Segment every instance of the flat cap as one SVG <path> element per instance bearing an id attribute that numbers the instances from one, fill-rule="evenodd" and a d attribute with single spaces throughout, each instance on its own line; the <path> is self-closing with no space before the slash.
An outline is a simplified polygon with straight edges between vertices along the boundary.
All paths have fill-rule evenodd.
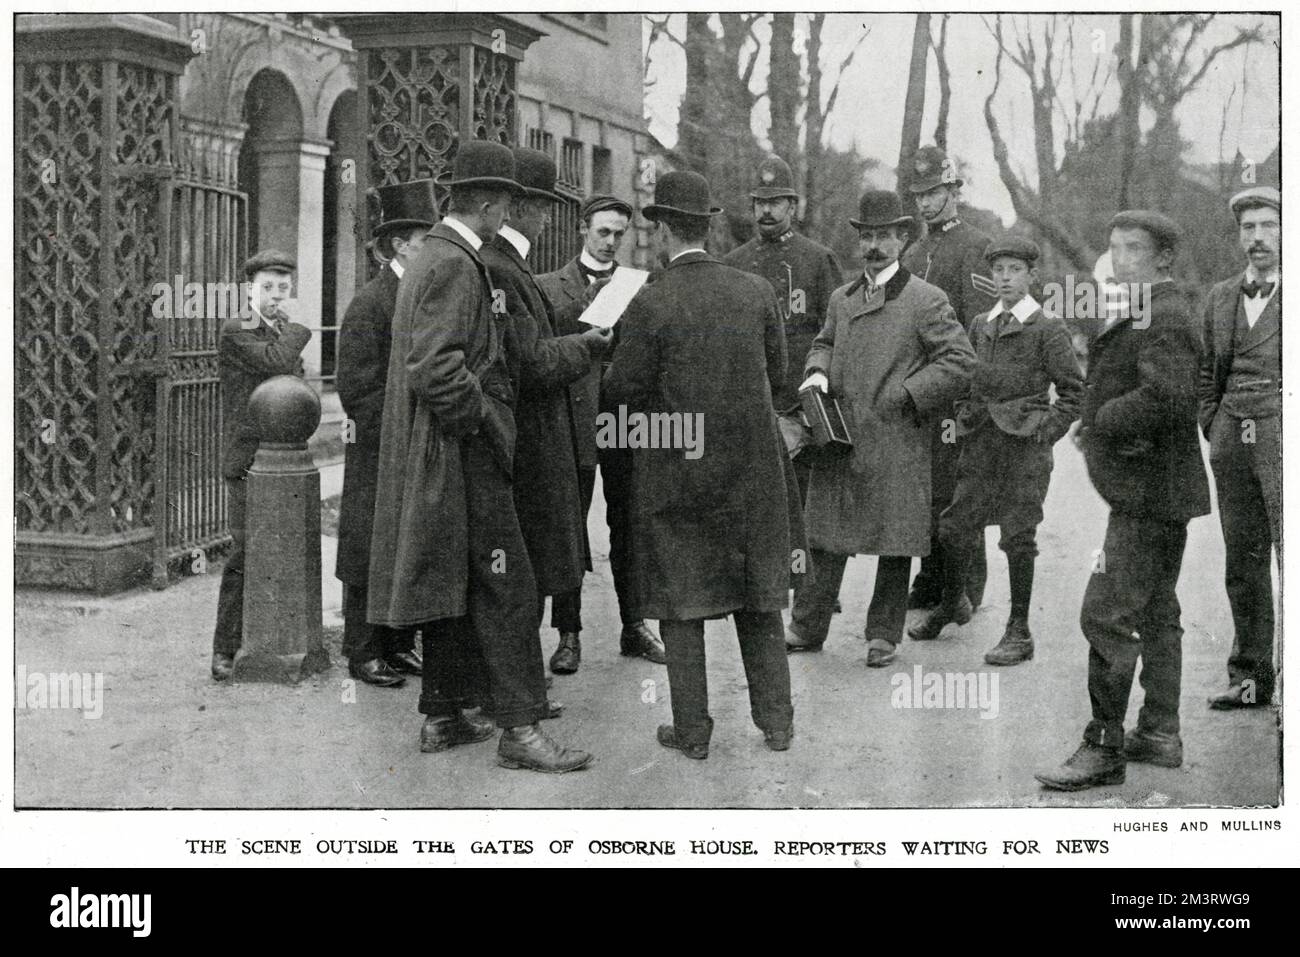
<path id="1" fill-rule="evenodd" d="M 1270 186 L 1256 186 L 1244 190 L 1233 196 L 1229 204 L 1231 212 L 1238 218 L 1244 209 L 1266 206 L 1281 212 L 1281 195 L 1279 190 Z"/>
<path id="2" fill-rule="evenodd" d="M 255 253 L 245 261 L 241 268 L 242 272 L 246 279 L 252 279 L 259 271 L 267 271 L 291 273 L 296 271 L 296 261 L 294 257 L 280 250 L 274 249 L 265 249 Z"/>
<path id="3" fill-rule="evenodd" d="M 1031 266 L 1035 265 L 1041 254 L 1039 246 L 1031 240 L 1017 236 L 1008 236 L 1001 239 L 994 239 L 985 249 L 984 258 L 990 264 L 999 257 L 1010 257 L 1022 260 Z"/>
<path id="4" fill-rule="evenodd" d="M 583 202 L 580 208 L 580 219 L 585 222 L 593 215 L 598 212 L 614 210 L 626 216 L 630 219 L 633 212 L 632 205 L 612 195 L 597 194 L 589 197 Z"/>
<path id="5" fill-rule="evenodd" d="M 1126 210 L 1118 213 L 1113 217 L 1109 225 L 1109 230 L 1135 228 L 1141 228 L 1150 234 L 1156 241 L 1159 248 L 1176 248 L 1181 238 L 1181 232 L 1177 224 L 1167 216 L 1154 210 Z"/>

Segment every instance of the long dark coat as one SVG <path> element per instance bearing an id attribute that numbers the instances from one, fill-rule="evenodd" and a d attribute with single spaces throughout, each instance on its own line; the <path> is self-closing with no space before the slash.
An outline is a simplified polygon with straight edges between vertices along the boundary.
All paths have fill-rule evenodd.
<path id="1" fill-rule="evenodd" d="M 557 334 L 564 335 L 580 332 L 589 327 L 577 321 L 583 310 L 582 298 L 590 285 L 578 265 L 579 260 L 576 256 L 557 271 L 537 276 L 537 283 L 550 299 L 555 311 Z M 578 466 L 593 470 L 599 465 L 595 437 L 602 368 L 597 362 L 590 371 L 569 386 L 570 399 L 578 445 Z"/>
<path id="2" fill-rule="evenodd" d="M 383 419 L 371 551 L 367 617 L 369 622 L 398 628 L 467 613 L 468 564 L 467 515 L 460 439 L 476 431 L 485 437 L 502 472 L 511 475 L 514 443 L 513 394 L 504 355 L 503 333 L 493 313 L 490 279 L 481 259 L 469 243 L 447 224 L 438 224 L 401 282 L 395 312 Z"/>
<path id="3" fill-rule="evenodd" d="M 535 280 L 525 260 L 503 236 L 483 246 L 481 256 L 497 289 L 502 290 L 508 319 L 506 351 L 513 378 L 519 382 L 515 414 L 517 432 L 514 491 L 517 515 L 536 578 L 539 596 L 561 594 L 580 586 L 584 570 L 591 567 L 578 483 L 576 438 L 568 386 L 590 371 L 592 364 L 590 349 L 577 333 L 557 338 L 552 303 Z"/>
<path id="4" fill-rule="evenodd" d="M 813 470 L 806 505 L 809 545 L 840 555 L 926 556 L 930 546 L 931 458 L 930 429 L 936 416 L 945 413 L 967 388 L 976 356 L 943 291 L 900 269 L 868 299 L 862 279 L 839 288 L 832 297 L 824 327 L 815 340 L 804 370 L 827 373 L 832 394 L 838 398 L 854 443 L 853 454 Z"/>
<path id="5" fill-rule="evenodd" d="M 766 281 L 726 266 L 702 252 L 690 252 L 675 260 L 634 298 L 618 325 L 612 361 L 603 381 L 606 407 L 626 406 L 628 412 L 664 412 L 703 416 L 703 445 L 697 458 L 687 459 L 683 448 L 634 449 L 632 495 L 633 573 L 639 609 L 649 618 L 676 620 L 716 617 L 739 610 L 774 611 L 787 606 L 792 540 L 799 546 L 797 495 L 773 411 L 772 392 L 783 381 L 786 358 L 785 339 L 773 291 Z"/>
<path id="6" fill-rule="evenodd" d="M 996 299 L 991 292 L 990 268 L 983 255 L 992 239 L 986 234 L 957 218 L 939 227 L 926 226 L 926 233 L 906 250 L 900 261 L 901 266 L 912 274 L 938 288 L 946 294 L 960 324 L 969 332 L 976 317 L 985 314 L 996 305 Z M 977 285 L 977 277 L 989 282 Z"/>
<path id="7" fill-rule="evenodd" d="M 1171 281 L 1151 287 L 1149 326 L 1136 328 L 1134 319 L 1121 319 L 1101 331 L 1089 346 L 1086 388 L 1081 423 L 1087 469 L 1094 486 L 1114 511 L 1179 524 L 1210 512 L 1209 488 L 1197 434 L 1198 380 L 1202 351 L 1201 328 L 1193 316 L 1188 296 Z"/>
<path id="8" fill-rule="evenodd" d="M 336 385 L 339 399 L 352 427 L 352 441 L 345 445 L 344 479 L 340 507 L 336 577 L 350 585 L 367 585 L 386 381 L 392 342 L 391 330 L 400 279 L 391 267 L 386 267 L 357 293 L 346 310 L 337 338 Z"/>

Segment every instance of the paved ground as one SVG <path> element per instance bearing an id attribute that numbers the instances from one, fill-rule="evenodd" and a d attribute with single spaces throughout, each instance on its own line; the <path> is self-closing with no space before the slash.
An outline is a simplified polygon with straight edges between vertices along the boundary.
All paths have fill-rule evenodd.
<path id="1" fill-rule="evenodd" d="M 207 672 L 219 567 L 160 592 L 141 590 L 107 600 L 20 590 L 16 604 L 16 663 L 31 672 L 103 672 L 105 685 L 103 716 L 91 721 L 72 711 L 18 709 L 16 713 L 16 804 L 21 807 L 850 807 L 1088 805 L 1274 805 L 1280 789 L 1277 714 L 1273 709 L 1236 714 L 1209 713 L 1203 696 L 1222 684 L 1231 624 L 1221 583 L 1223 555 L 1215 517 L 1193 522 L 1180 589 L 1186 631 L 1182 712 L 1187 761 L 1179 771 L 1133 765 L 1125 785 L 1068 796 L 1042 791 L 1030 775 L 1070 754 L 1089 715 L 1084 680 L 1086 646 L 1076 627 L 1080 602 L 1106 511 L 1086 480 L 1080 455 L 1067 441 L 1057 445 L 1057 469 L 1046 511 L 1032 620 L 1039 647 L 1034 662 L 1006 671 L 984 667 L 981 654 L 996 641 L 1008 611 L 1005 560 L 992 549 L 988 604 L 957 638 L 928 645 L 905 643 L 895 667 L 869 671 L 860 634 L 875 560 L 853 560 L 825 652 L 791 658 L 797 733 L 792 751 L 772 754 L 750 722 L 743 674 L 731 624 L 709 623 L 710 688 L 716 725 L 710 760 L 698 763 L 658 747 L 653 731 L 670 716 L 664 668 L 617 655 L 617 623 L 599 489 L 590 524 L 597 566 L 586 587 L 584 662 L 578 676 L 556 678 L 553 696 L 567 705 L 566 715 L 545 725 L 559 740 L 594 751 L 597 762 L 586 772 L 551 777 L 495 767 L 493 743 L 486 743 L 435 756 L 418 753 L 417 680 L 396 691 L 350 686 L 338 654 L 337 628 L 328 634 L 334 669 L 297 687 L 213 684 Z M 998 678 L 997 716 L 983 719 L 978 709 L 901 709 L 890 703 L 900 682 L 919 665 L 927 672 L 977 672 Z M 326 553 L 326 623 L 336 621 L 337 592 Z M 325 472 L 323 494 L 337 491 L 337 470 Z M 557 637 L 548 628 L 543 639 L 548 657 Z"/>

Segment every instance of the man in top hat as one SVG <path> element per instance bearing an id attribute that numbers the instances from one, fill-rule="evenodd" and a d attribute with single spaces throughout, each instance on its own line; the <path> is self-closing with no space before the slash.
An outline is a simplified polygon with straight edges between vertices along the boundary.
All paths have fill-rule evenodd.
<path id="1" fill-rule="evenodd" d="M 713 724 L 708 708 L 704 637 L 705 619 L 734 616 L 749 689 L 752 718 L 772 750 L 787 750 L 793 733 L 793 714 L 780 611 L 786 604 L 790 573 L 791 535 L 788 496 L 795 494 L 770 397 L 785 375 L 785 341 L 773 291 L 766 281 L 723 265 L 703 249 L 711 217 L 721 211 L 711 203 L 708 183 L 697 173 L 674 170 L 658 177 L 653 201 L 642 214 L 655 225 L 653 247 L 666 268 L 634 298 L 616 328 L 616 343 L 605 381 L 606 401 L 627 406 L 628 416 L 653 411 L 697 424 L 695 454 L 684 448 L 633 448 L 632 521 L 638 544 L 633 563 L 638 599 L 645 614 L 658 619 L 666 651 L 673 723 L 658 728 L 658 743 L 700 760 L 707 757 Z"/>
<path id="2" fill-rule="evenodd" d="M 1170 278 L 1180 233 L 1170 218 L 1154 211 L 1132 210 L 1119 213 L 1110 221 L 1110 249 L 1116 281 L 1139 287 L 1141 300 L 1107 323 L 1090 344 L 1079 438 L 1091 481 L 1110 508 L 1104 543 L 1085 591 L 1079 624 L 1089 644 L 1088 687 L 1093 717 L 1076 752 L 1060 766 L 1034 775 L 1046 787 L 1070 791 L 1125 781 L 1127 759 L 1177 768 L 1184 757 L 1179 730 L 1182 628 L 1176 590 L 1190 519 L 1210 512 L 1209 492 L 1197 434 L 1197 383 L 1201 352 L 1200 327 L 1191 314 L 1190 298 Z M 1135 729 L 1126 733 L 1123 724 L 1139 657 L 1144 698 Z"/>
<path id="3" fill-rule="evenodd" d="M 504 351 L 504 315 L 493 314 L 493 288 L 479 252 L 500 230 L 512 198 L 521 193 L 509 147 L 475 139 L 460 145 L 453 163 L 448 214 L 432 229 L 399 284 L 383 415 L 369 580 L 368 621 L 393 628 L 420 627 L 423 647 L 421 751 L 434 752 L 491 738 L 492 724 L 465 711 L 478 703 L 503 731 L 498 747 L 498 762 L 507 767 L 562 773 L 587 766 L 591 755 L 558 747 L 539 727 L 548 712 L 545 678 L 536 620 L 536 584 L 514 505 L 512 482 L 515 442 L 514 393 Z"/>
<path id="4" fill-rule="evenodd" d="M 629 528 L 631 457 L 629 449 L 596 447 L 596 418 L 601 406 L 600 396 L 601 366 L 569 386 L 578 444 L 579 486 L 584 526 L 593 495 L 597 464 L 600 472 L 609 532 L 609 562 L 620 614 L 620 653 L 625 656 L 638 656 L 659 664 L 666 662 L 663 644 L 638 611 L 632 588 L 630 565 L 633 543 Z M 633 207 L 617 197 L 597 194 L 586 199 L 580 208 L 580 231 L 583 247 L 577 256 L 556 271 L 536 278 L 555 306 L 558 332 L 569 335 L 587 328 L 578 319 L 618 266 L 617 254 L 629 226 Z M 580 665 L 581 585 L 554 597 L 552 603 L 552 625 L 560 634 L 558 646 L 549 663 L 555 674 L 575 673 Z"/>
<path id="5" fill-rule="evenodd" d="M 344 650 L 352 677 L 384 688 L 401 686 L 405 675 L 421 675 L 422 660 L 414 648 L 415 632 L 410 628 L 394 629 L 366 622 L 366 604 L 377 473 L 386 383 L 391 349 L 391 330 L 400 279 L 422 249 L 426 233 L 439 220 L 432 179 L 422 179 L 377 188 L 382 219 L 371 233 L 378 252 L 388 264 L 355 295 L 346 312 L 338 334 L 336 384 L 342 407 L 349 421 L 350 440 L 345 446 L 344 478 L 339 520 L 336 575 L 343 583 Z"/>
<path id="6" fill-rule="evenodd" d="M 246 493 L 245 476 L 253 462 L 260 439 L 248 415 L 248 399 L 259 384 L 276 375 L 303 375 L 302 351 L 312 336 L 309 328 L 290 319 L 283 305 L 292 295 L 296 262 L 291 255 L 272 249 L 255 252 L 242 266 L 243 277 L 250 285 L 249 319 L 227 318 L 219 332 L 219 371 L 222 401 L 222 472 L 227 492 L 232 545 L 226 561 L 219 594 L 211 667 L 212 678 L 221 682 L 231 676 L 235 656 L 242 643 Z"/>
<path id="7" fill-rule="evenodd" d="M 991 237 L 959 219 L 960 190 L 963 184 L 951 159 L 937 145 L 917 149 L 908 188 L 927 227 L 924 235 L 906 251 L 902 261 L 906 270 L 946 292 L 958 321 L 970 333 L 978 316 L 986 316 L 995 304 L 996 295 L 984 255 Z M 942 585 L 938 561 L 939 548 L 938 531 L 940 514 L 952 500 L 955 485 L 958 448 L 949 419 L 953 417 L 946 413 L 937 417 L 932 437 L 932 480 L 931 550 L 929 558 L 924 559 L 912 587 L 909 607 L 930 608 L 938 603 Z M 972 609 L 981 603 L 988 571 L 981 528 L 969 544 L 971 556 L 967 594 Z M 969 614 L 963 601 L 963 616 Z"/>
<path id="8" fill-rule="evenodd" d="M 930 550 L 931 430 L 935 416 L 946 413 L 966 388 L 976 356 L 943 291 L 908 272 L 898 261 L 913 222 L 894 192 L 870 190 L 860 198 L 859 219 L 849 220 L 858 231 L 865 272 L 833 293 L 826 320 L 806 360 L 804 387 L 822 388 L 839 399 L 853 442 L 852 454 L 813 471 L 805 510 L 813 580 L 796 592 L 787 644 L 793 650 L 818 650 L 824 643 L 847 559 L 854 554 L 879 555 L 866 628 L 869 667 L 884 667 L 894 660 L 906 617 L 908 580 L 912 556 L 925 556 Z"/>
<path id="9" fill-rule="evenodd" d="M 908 633 L 915 640 L 937 639 L 944 626 L 956 620 L 965 587 L 972 546 L 986 525 L 999 525 L 1009 568 L 1011 609 L 1001 641 L 984 656 L 987 664 L 1010 666 L 1032 658 L 1034 649 L 1028 621 L 1036 554 L 1036 529 L 1041 520 L 1053 465 L 1052 447 L 1078 417 L 1083 398 L 1083 380 L 1067 326 L 1059 317 L 1047 316 L 1030 294 L 1040 253 L 1036 244 L 1025 238 L 1011 237 L 992 242 L 984 254 L 999 292 L 999 302 L 987 316 L 978 317 L 971 331 L 976 358 L 968 397 L 958 402 L 957 433 L 962 437 L 953 499 L 940 519 L 940 563 L 943 581 L 942 602 Z"/>
<path id="10" fill-rule="evenodd" d="M 1248 260 L 1246 270 L 1219 283 L 1211 290 L 1204 318 L 1205 354 L 1200 375 L 1200 425 L 1210 444 L 1210 462 L 1217 490 L 1221 525 L 1226 547 L 1226 586 L 1234 623 L 1234 643 L 1228 662 L 1228 689 L 1209 698 L 1211 708 L 1222 710 L 1271 704 L 1275 681 L 1273 658 L 1274 626 L 1271 553 L 1274 548 L 1281 565 L 1281 371 L 1282 367 L 1280 265 L 1280 191 L 1270 186 L 1256 186 L 1234 195 L 1229 206 L 1238 223 L 1239 243 Z"/>
<path id="11" fill-rule="evenodd" d="M 723 263 L 763 277 L 774 287 L 785 330 L 789 368 L 773 398 L 778 412 L 786 412 L 799 404 L 798 388 L 803 379 L 802 364 L 825 318 L 830 296 L 843 282 L 842 270 L 833 252 L 796 231 L 793 226 L 799 198 L 789 165 L 773 154 L 762 161 L 757 169 L 757 182 L 750 194 L 758 234 L 723 257 Z M 799 458 L 794 463 L 802 500 L 806 497 L 810 469 Z"/>
<path id="12" fill-rule="evenodd" d="M 516 510 L 537 583 L 539 626 L 546 597 L 567 594 L 580 587 L 584 571 L 591 567 L 578 475 L 576 438 L 569 386 L 591 370 L 609 346 L 609 331 L 595 329 L 558 336 L 555 309 L 526 262 L 529 252 L 549 222 L 553 204 L 568 201 L 556 191 L 556 166 L 549 156 L 535 149 L 515 148 L 517 178 L 525 191 L 511 202 L 509 221 L 480 252 L 497 289 L 504 294 L 502 305 L 508 317 L 506 347 L 513 378 L 520 382 L 515 412 L 517 431 L 514 492 Z M 564 639 L 552 660 L 552 669 L 565 674 L 577 669 L 580 651 L 576 632 L 567 644 Z M 572 667 L 566 670 L 563 654 L 572 655 Z"/>

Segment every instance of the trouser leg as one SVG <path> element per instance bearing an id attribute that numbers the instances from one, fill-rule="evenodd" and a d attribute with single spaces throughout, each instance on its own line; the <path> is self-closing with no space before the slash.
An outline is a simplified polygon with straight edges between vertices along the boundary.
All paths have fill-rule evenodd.
<path id="1" fill-rule="evenodd" d="M 739 611 L 734 615 L 738 638 L 748 686 L 752 718 L 756 726 L 765 731 L 783 731 L 791 728 L 793 720 L 788 659 L 784 638 L 784 628 L 780 612 L 753 612 Z"/>
<path id="2" fill-rule="evenodd" d="M 366 621 L 367 586 L 345 583 L 343 591 L 343 610 L 344 625 L 342 652 L 352 664 L 358 664 L 385 656 L 389 651 L 387 646 L 393 630 L 379 625 L 372 625 Z"/>
<path id="3" fill-rule="evenodd" d="M 807 642 L 818 644 L 825 642 L 833 612 L 834 604 L 839 592 L 848 556 L 827 552 L 813 548 L 809 554 L 809 574 L 804 576 L 805 581 L 795 592 L 791 618 L 791 629 Z"/>
<path id="4" fill-rule="evenodd" d="M 482 699 L 482 658 L 467 619 L 463 617 L 430 622 L 421 627 L 423 668 L 421 690 L 418 706 L 419 713 L 434 717 L 455 717 L 461 709 L 488 703 Z"/>
<path id="5" fill-rule="evenodd" d="M 625 625 L 634 624 L 643 618 L 638 610 L 632 577 L 630 523 L 632 462 L 630 449 L 602 449 L 599 454 L 603 489 L 606 501 L 606 520 L 609 530 L 611 571 L 618 600 L 621 621 Z"/>
<path id="6" fill-rule="evenodd" d="M 941 590 L 943 573 L 941 564 L 940 529 L 940 519 L 943 512 L 951 503 L 955 492 L 959 450 L 958 443 L 944 440 L 952 437 L 941 421 L 931 426 L 931 485 L 930 550 L 929 555 L 921 559 L 920 567 L 912 588 L 924 595 L 937 599 Z"/>
<path id="7" fill-rule="evenodd" d="M 678 741 L 688 745 L 708 745 L 714 723 L 709 715 L 703 619 L 685 621 L 664 620 L 660 622 L 660 635 L 665 647 L 673 723 Z"/>
<path id="8" fill-rule="evenodd" d="M 228 497 L 228 514 L 232 543 L 222 575 L 213 640 L 213 653 L 234 656 L 242 645 L 246 526 L 246 481 L 242 479 L 227 479 L 225 483 Z"/>
<path id="9" fill-rule="evenodd" d="M 901 640 L 907 613 L 908 579 L 912 560 L 910 556 L 878 556 L 876 578 L 864 634 L 869 642 L 879 638 L 897 645 Z"/>
<path id="10" fill-rule="evenodd" d="M 581 592 L 581 585 L 569 591 L 552 597 L 551 616 L 551 627 L 563 633 L 568 632 L 576 633 L 582 631 L 581 610 L 582 605 Z M 580 497 L 584 526 L 587 520 L 593 496 L 596 471 L 594 467 L 579 467 L 578 472 Z"/>
<path id="11" fill-rule="evenodd" d="M 1144 699 L 1139 713 L 1138 726 L 1141 730 L 1178 734 L 1181 684 L 1182 643 L 1181 611 L 1176 591 L 1186 540 L 1186 526 L 1168 526 L 1164 534 L 1147 545 L 1154 554 L 1152 593 L 1138 630 L 1142 641 L 1140 683 L 1144 691 Z"/>

